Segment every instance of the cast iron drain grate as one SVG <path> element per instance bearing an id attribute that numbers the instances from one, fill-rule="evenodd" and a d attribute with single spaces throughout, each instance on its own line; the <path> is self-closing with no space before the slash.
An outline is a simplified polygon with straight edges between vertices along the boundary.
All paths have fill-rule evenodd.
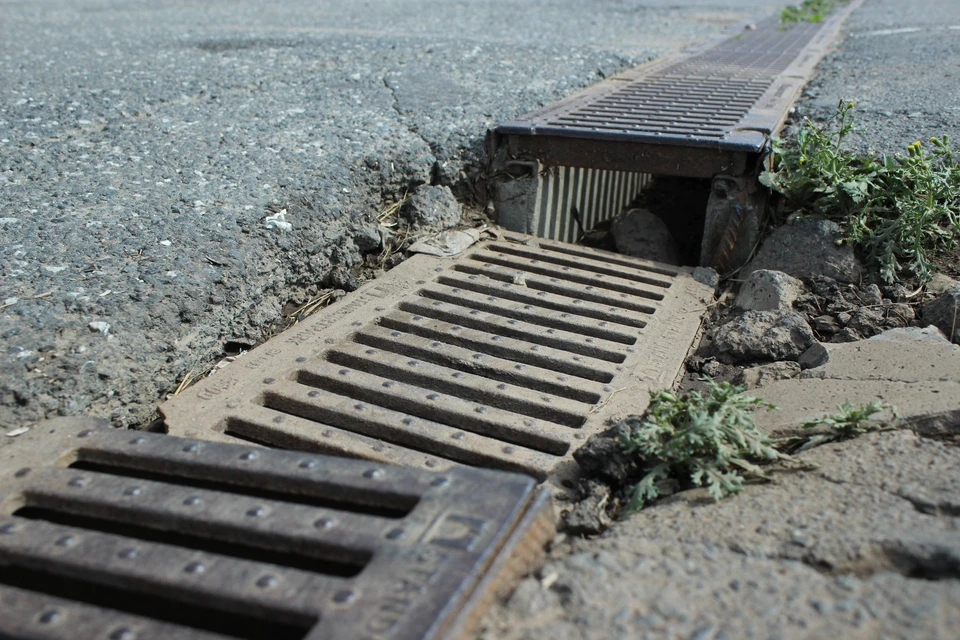
<path id="1" fill-rule="evenodd" d="M 436 469 L 459 463 L 525 472 L 540 479 L 575 468 L 571 451 L 611 419 L 644 410 L 650 389 L 671 386 L 697 333 L 704 308 L 714 291 L 692 279 L 689 268 L 676 268 L 591 249 L 509 234 L 500 241 L 481 243 L 452 260 L 417 255 L 379 279 L 238 359 L 235 363 L 160 406 L 170 434 L 219 440 L 248 441 L 276 447 L 323 452 Z"/>
<path id="2" fill-rule="evenodd" d="M 544 165 L 705 177 L 721 173 L 741 173 L 746 161 L 735 154 L 762 152 L 768 135 L 779 130 L 794 99 L 847 15 L 862 2 L 855 0 L 821 23 L 804 22 L 782 26 L 777 18 L 769 18 L 741 31 L 736 36 L 712 43 L 701 51 L 647 64 L 607 80 L 565 100 L 498 127 L 496 132 L 508 137 L 512 157 L 533 156 Z M 693 157 L 704 149 L 717 153 L 714 158 Z M 638 145 L 656 145 L 646 153 L 639 151 Z"/>
<path id="3" fill-rule="evenodd" d="M 548 494 L 525 476 L 460 467 L 441 474 L 332 457 L 97 428 L 67 419 L 41 425 L 0 452 L 0 638 L 21 638 L 143 640 L 177 638 L 307 639 L 460 637 L 502 586 L 529 569 L 553 531 L 553 513 Z"/>

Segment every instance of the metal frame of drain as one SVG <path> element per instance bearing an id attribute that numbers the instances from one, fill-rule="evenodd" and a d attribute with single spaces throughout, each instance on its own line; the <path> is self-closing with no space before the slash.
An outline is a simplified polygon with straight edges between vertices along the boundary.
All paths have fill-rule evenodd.
<path id="1" fill-rule="evenodd" d="M 853 0 L 822 21 L 781 25 L 778 16 L 741 24 L 734 35 L 715 38 L 702 46 L 638 66 L 537 111 L 499 125 L 488 142 L 491 161 L 489 191 L 500 224 L 506 228 L 557 240 L 578 241 L 582 229 L 589 232 L 597 223 L 618 215 L 640 191 L 634 188 L 624 197 L 616 190 L 597 190 L 596 185 L 616 184 L 626 175 L 642 175 L 641 186 L 657 175 L 723 180 L 713 189 L 705 232 L 702 263 L 724 271 L 729 264 L 737 264 L 749 253 L 762 220 L 746 221 L 732 210 L 748 209 L 748 216 L 763 215 L 757 208 L 755 179 L 765 155 L 769 138 L 780 130 L 795 99 L 848 16 L 863 0 Z M 730 179 L 740 179 L 731 200 Z"/>
<path id="2" fill-rule="evenodd" d="M 69 419 L 42 424 L 0 451 L 0 637 L 67 640 L 266 639 L 275 640 L 460 638 L 499 592 L 530 568 L 555 530 L 549 493 L 523 475 L 459 467 L 440 474 L 355 460 L 101 428 Z"/>
<path id="3" fill-rule="evenodd" d="M 480 243 L 454 259 L 418 255 L 258 348 L 159 407 L 170 434 L 330 453 L 439 470 L 458 463 L 517 471 L 558 482 L 578 474 L 572 452 L 611 421 L 646 409 L 649 391 L 670 387 L 679 373 L 713 290 L 691 278 L 691 270 L 510 233 L 500 240 Z"/>

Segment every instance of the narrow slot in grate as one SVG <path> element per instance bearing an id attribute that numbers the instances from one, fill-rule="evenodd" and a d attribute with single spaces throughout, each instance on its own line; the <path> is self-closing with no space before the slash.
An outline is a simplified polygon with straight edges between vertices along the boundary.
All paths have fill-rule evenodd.
<path id="1" fill-rule="evenodd" d="M 515 320 L 505 320 L 498 314 L 485 312 L 453 304 L 437 306 L 416 299 L 400 303 L 397 308 L 412 315 L 411 320 L 416 323 L 429 319 L 453 323 L 492 335 L 491 340 L 510 338 L 535 346 L 539 345 L 612 363 L 621 363 L 626 357 L 617 348 L 604 345 L 570 332 L 554 329 L 542 330 L 527 323 Z"/>
<path id="2" fill-rule="evenodd" d="M 591 285 L 586 287 L 563 283 L 559 279 L 546 277 L 529 272 L 515 265 L 504 266 L 477 262 L 456 264 L 453 269 L 457 272 L 507 283 L 515 282 L 519 274 L 524 274 L 525 286 L 540 293 L 568 298 L 572 301 L 591 302 L 601 305 L 607 305 L 612 313 L 625 310 L 645 314 L 653 314 L 657 309 L 651 304 L 660 301 L 663 297 L 654 295 L 642 296 L 643 303 L 628 294 L 604 291 Z"/>
<path id="3" fill-rule="evenodd" d="M 499 335 L 475 331 L 457 324 L 440 321 L 431 322 L 413 321 L 411 315 L 392 314 L 381 319 L 381 326 L 391 329 L 401 337 L 404 332 L 427 338 L 449 342 L 451 344 L 474 350 L 479 356 L 491 355 L 573 376 L 604 383 L 610 382 L 613 378 L 613 374 L 604 368 L 584 361 L 581 355 L 572 357 L 568 354 L 546 348 L 534 349 L 524 342 L 505 338 L 493 341 Z M 580 356 L 580 360 L 573 359 Z"/>
<path id="4" fill-rule="evenodd" d="M 606 327 L 611 324 L 636 329 L 645 327 L 647 322 L 633 315 L 621 313 L 616 309 L 604 308 L 600 305 L 576 303 L 574 299 L 544 292 L 534 293 L 527 287 L 525 280 L 519 284 L 512 282 L 499 282 L 492 278 L 486 280 L 475 275 L 467 277 L 449 276 L 438 278 L 437 283 L 449 287 L 462 289 L 488 295 L 498 295 L 502 298 L 527 305 L 524 311 L 533 311 L 539 308 L 599 320 L 598 327 Z M 635 336 L 612 327 L 607 339 L 625 344 L 633 344 L 637 341 Z M 422 290 L 421 295 L 432 298 L 435 294 L 433 290 Z M 645 307 L 646 313 L 653 313 L 656 309 L 652 307 Z"/>
<path id="5" fill-rule="evenodd" d="M 87 506 L 82 504 L 50 504 L 43 497 L 27 494 L 27 505 L 15 511 L 12 515 L 20 518 L 60 525 L 76 531 L 88 531 L 104 533 L 142 542 L 151 542 L 193 551 L 207 552 L 213 555 L 290 568 L 334 577 L 351 577 L 360 574 L 370 559 L 370 554 L 351 549 L 338 549 L 325 558 L 302 552 L 293 553 L 277 548 L 268 548 L 226 540 L 209 534 L 199 535 L 173 529 L 170 522 L 132 523 L 80 513 Z"/>
<path id="6" fill-rule="evenodd" d="M 81 451 L 79 460 L 70 464 L 68 468 L 134 479 L 147 480 L 182 487 L 201 489 L 241 496 L 263 499 L 281 503 L 309 506 L 396 519 L 405 517 L 416 505 L 418 499 L 414 496 L 398 494 L 394 492 L 351 494 L 352 500 L 339 499 L 335 492 L 319 483 L 310 483 L 309 488 L 315 492 L 311 494 L 277 490 L 272 488 L 231 484 L 223 477 L 217 481 L 186 476 L 191 469 L 180 463 L 168 463 L 162 471 L 135 468 L 118 464 L 116 460 L 101 462 L 89 459 L 96 457 L 96 451 Z M 245 473 L 248 477 L 253 474 Z"/>
<path id="7" fill-rule="evenodd" d="M 505 301 L 515 302 L 512 292 L 496 291 L 497 295 L 475 296 L 458 287 L 447 290 L 440 289 L 420 291 L 421 296 L 435 301 L 457 305 L 485 312 L 498 314 L 505 317 L 549 328 L 558 329 L 625 345 L 631 345 L 637 342 L 636 336 L 622 333 L 596 323 L 587 323 L 582 321 L 582 314 L 572 314 L 568 312 L 556 313 L 542 305 L 504 305 Z"/>
<path id="8" fill-rule="evenodd" d="M 307 446 L 313 442 L 302 438 L 286 438 L 290 444 L 286 447 L 278 443 L 275 437 L 264 436 L 262 430 L 251 426 L 246 420 L 232 418 L 227 420 L 223 430 L 224 434 L 236 440 L 267 448 L 289 448 L 312 452 L 322 453 L 327 452 L 322 447 L 318 448 Z"/>
<path id="9" fill-rule="evenodd" d="M 570 406 L 561 398 L 541 393 L 533 395 L 530 390 L 503 383 L 498 383 L 484 378 L 409 358 L 379 351 L 374 348 L 350 352 L 334 350 L 327 353 L 328 362 L 345 366 L 386 379 L 385 386 L 391 381 L 402 381 L 407 384 L 457 397 L 461 399 L 531 417 L 538 418 L 569 427 L 579 427 L 584 421 L 580 407 Z"/>
<path id="10" fill-rule="evenodd" d="M 284 436 L 287 432 L 277 430 L 277 424 L 302 427 L 313 434 L 310 445 L 351 457 L 381 456 L 392 452 L 407 462 L 419 458 L 418 462 L 430 469 L 438 468 L 438 458 L 474 466 L 495 466 L 508 470 L 527 474 L 541 480 L 546 477 L 546 472 L 557 460 L 557 456 L 506 443 L 496 438 L 489 438 L 469 431 L 368 404 L 361 411 L 355 408 L 356 400 L 310 387 L 310 392 L 287 392 L 280 401 L 287 408 L 298 402 L 305 417 L 289 411 L 258 407 L 264 414 L 257 419 L 234 420 L 233 429 L 267 440 Z M 344 440 L 352 441 L 353 447 L 346 446 Z"/>
<path id="11" fill-rule="evenodd" d="M 66 617 L 63 611 L 76 608 L 76 603 L 94 606 L 112 615 L 120 613 L 171 625 L 165 629 L 170 639 L 194 631 L 207 632 L 238 640 L 302 640 L 317 622 L 316 618 L 304 617 L 298 620 L 290 620 L 291 616 L 283 611 L 261 611 L 261 617 L 234 611 L 225 612 L 196 601 L 185 601 L 154 593 L 139 593 L 127 587 L 115 587 L 97 583 L 89 579 L 55 574 L 47 568 L 4 566 L 0 560 L 0 585 L 30 592 L 43 599 L 46 605 L 41 608 L 40 621 L 48 626 Z M 134 638 L 133 625 L 116 627 L 110 638 Z M 43 636 L 25 635 L 5 635 L 0 623 L 0 637 L 16 640 Z M 54 597 L 60 602 L 49 602 Z M 9 609 L 4 615 L 11 615 Z"/>
<path id="12" fill-rule="evenodd" d="M 536 260 L 511 259 L 503 254 L 489 253 L 471 256 L 475 261 L 491 265 L 516 269 L 522 269 L 527 272 L 549 277 L 553 283 L 575 284 L 589 286 L 599 289 L 617 293 L 625 297 L 629 295 L 656 300 L 662 300 L 662 294 L 637 287 L 632 284 L 626 284 L 605 279 L 605 275 L 595 275 L 583 273 L 573 273 L 571 267 L 557 267 L 541 264 Z"/>
<path id="13" fill-rule="evenodd" d="M 574 245 L 556 245 L 551 247 L 543 253 L 557 253 L 575 257 L 581 259 L 600 260 L 607 265 L 615 265 L 629 269 L 640 269 L 675 279 L 680 273 L 675 269 L 666 268 L 662 265 L 656 265 L 652 263 L 640 263 L 636 260 L 632 260 L 620 254 L 614 254 L 599 256 L 592 252 L 588 252 Z M 622 275 L 627 272 L 620 270 L 617 274 Z"/>
<path id="14" fill-rule="evenodd" d="M 532 261 L 524 264 L 527 268 L 544 263 L 560 267 L 559 273 L 556 277 L 580 284 L 597 286 L 619 292 L 624 292 L 654 299 L 662 299 L 664 293 L 634 287 L 627 288 L 620 281 L 629 281 L 667 290 L 671 285 L 671 281 L 642 274 L 642 266 L 632 265 L 632 270 L 613 269 L 604 261 L 597 260 L 592 256 L 580 253 L 577 260 L 570 259 L 562 254 L 556 255 L 550 252 L 536 252 L 509 245 L 493 245 L 482 255 L 486 258 L 486 253 L 503 254 Z M 548 267 L 542 267 L 544 273 L 557 274 L 557 270 L 547 271 Z M 534 272 L 542 272 L 535 269 Z"/>
<path id="15" fill-rule="evenodd" d="M 354 335 L 353 339 L 359 344 L 446 367 L 454 370 L 473 373 L 493 381 L 504 382 L 523 386 L 534 391 L 539 391 L 589 405 L 599 402 L 602 396 L 599 388 L 591 390 L 589 381 L 580 378 L 571 383 L 569 376 L 557 375 L 551 371 L 491 356 L 475 358 L 475 352 L 441 341 L 424 339 L 408 334 L 398 341 L 385 328 L 375 327 Z"/>
<path id="16" fill-rule="evenodd" d="M 567 440 L 545 428 L 541 420 L 530 418 L 520 420 L 510 412 L 429 390 L 347 368 L 340 368 L 336 371 L 301 371 L 297 382 L 354 399 L 355 407 L 360 413 L 369 410 L 365 402 L 411 416 L 450 426 L 553 455 L 564 455 L 570 446 Z M 323 419 L 330 414 L 318 404 L 292 401 L 289 396 L 269 391 L 264 397 L 263 406 L 303 417 Z"/>

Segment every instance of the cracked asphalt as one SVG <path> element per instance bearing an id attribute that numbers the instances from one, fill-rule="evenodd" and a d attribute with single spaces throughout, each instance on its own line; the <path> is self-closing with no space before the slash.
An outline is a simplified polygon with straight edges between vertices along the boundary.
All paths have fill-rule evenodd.
<path id="1" fill-rule="evenodd" d="M 779 3 L 756 0 L 561 0 L 469 2 L 410 0 L 322 3 L 299 0 L 52 0 L 41 2 L 0 1 L 0 334 L 0 428 L 15 428 L 52 415 L 86 414 L 110 419 L 117 426 L 145 425 L 159 401 L 189 372 L 202 371 L 222 356 L 226 342 L 257 344 L 275 325 L 286 302 L 304 300 L 328 284 L 332 268 L 356 265 L 365 253 L 380 249 L 375 217 L 385 200 L 418 183 L 446 184 L 466 198 L 471 188 L 465 171 L 479 163 L 484 132 L 497 122 L 548 103 L 647 58 L 679 50 L 749 16 L 773 11 Z M 290 231 L 267 227 L 263 219 L 285 208 Z"/>

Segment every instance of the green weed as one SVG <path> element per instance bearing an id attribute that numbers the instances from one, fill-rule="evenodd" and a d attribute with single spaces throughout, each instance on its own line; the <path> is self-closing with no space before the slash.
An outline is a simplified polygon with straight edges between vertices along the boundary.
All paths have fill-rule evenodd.
<path id="1" fill-rule="evenodd" d="M 762 184 L 786 196 L 789 206 L 835 219 L 844 226 L 847 239 L 853 242 L 887 282 L 897 281 L 903 275 L 913 275 L 925 282 L 932 276 L 931 258 L 940 251 L 957 249 L 960 236 L 960 166 L 949 147 L 948 136 L 930 139 L 931 150 L 927 152 L 919 141 L 909 145 L 906 156 L 861 157 L 845 149 L 843 143 L 854 127 L 853 102 L 841 101 L 833 118 L 821 128 L 806 119 L 794 139 L 788 142 L 774 138 L 775 170 L 760 175 Z"/>
<path id="2" fill-rule="evenodd" d="M 819 22 L 828 14 L 841 4 L 845 4 L 848 0 L 806 0 L 799 5 L 790 6 L 783 9 L 780 18 L 781 23 L 812 22 Z"/>
<path id="3" fill-rule="evenodd" d="M 759 407 L 777 408 L 759 399 L 739 395 L 744 388 L 703 378 L 708 387 L 706 394 L 694 391 L 682 397 L 667 391 L 651 392 L 651 402 L 644 416 L 628 418 L 619 438 L 625 453 L 637 457 L 643 478 L 628 490 L 627 511 L 638 510 L 661 494 L 663 483 L 673 480 L 707 487 L 709 495 L 716 500 L 741 491 L 745 478 L 762 480 L 766 477 L 757 463 L 772 461 L 785 456 L 772 447 L 772 441 L 759 431 L 753 422 L 752 411 Z"/>
<path id="4" fill-rule="evenodd" d="M 876 430 L 877 426 L 871 419 L 873 415 L 889 408 L 887 404 L 878 401 L 874 401 L 856 407 L 848 400 L 837 406 L 838 413 L 802 424 L 802 428 L 808 429 L 821 425 L 826 426 L 829 430 L 829 435 L 833 441 L 841 441 L 851 439 L 863 434 Z"/>
<path id="5" fill-rule="evenodd" d="M 814 434 L 793 437 L 786 440 L 780 448 L 791 453 L 804 451 L 831 442 L 839 442 L 852 439 L 869 432 L 881 430 L 883 426 L 871 419 L 873 415 L 891 407 L 883 402 L 873 401 L 863 405 L 855 406 L 848 400 L 837 406 L 837 413 L 802 424 L 801 428 L 807 430 L 819 427 L 820 431 Z"/>

